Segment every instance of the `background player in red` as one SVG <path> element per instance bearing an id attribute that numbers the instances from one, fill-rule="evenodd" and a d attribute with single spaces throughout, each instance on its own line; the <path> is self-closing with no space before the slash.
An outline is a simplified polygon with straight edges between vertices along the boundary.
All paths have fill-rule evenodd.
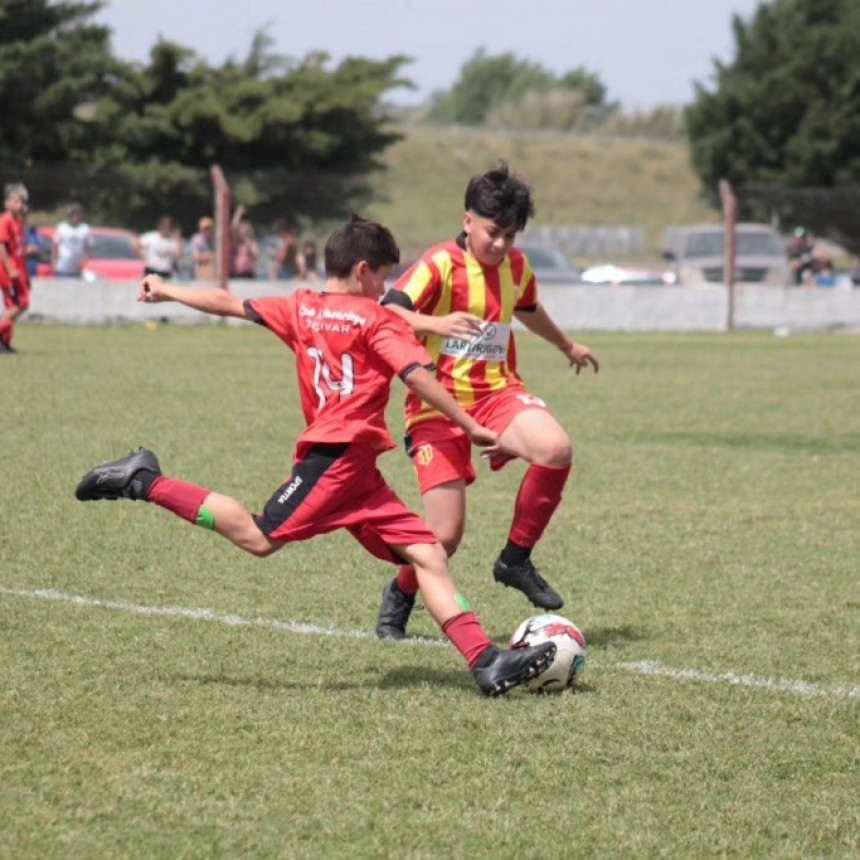
<path id="1" fill-rule="evenodd" d="M 384 419 L 392 375 L 398 374 L 415 394 L 431 403 L 461 429 L 473 443 L 498 453 L 498 437 L 462 410 L 426 368 L 433 367 L 425 349 L 419 345 L 406 322 L 378 304 L 386 278 L 400 255 L 392 234 L 380 224 L 355 217 L 330 237 L 325 249 L 327 279 L 323 293 L 304 288 L 290 295 L 245 300 L 217 288 L 172 287 L 157 276 L 147 276 L 140 287 L 139 300 L 147 302 L 177 301 L 206 313 L 248 319 L 267 327 L 294 351 L 301 400 L 307 426 L 296 442 L 292 472 L 258 514 L 251 515 L 237 499 L 162 474 L 156 455 L 144 448 L 91 470 L 81 479 L 75 494 L 81 501 L 124 498 L 152 502 L 193 523 L 215 531 L 249 553 L 266 557 L 293 541 L 302 540 L 344 527 L 373 555 L 393 563 L 408 562 L 415 570 L 428 610 L 467 661 L 482 692 L 495 697 L 536 675 L 551 662 L 556 646 L 507 651 L 494 647 L 450 577 L 445 550 L 417 515 L 408 510 L 385 481 L 375 464 L 379 454 L 394 447 Z"/>
<path id="2" fill-rule="evenodd" d="M 525 255 L 513 246 L 515 238 L 535 211 L 529 187 L 502 162 L 497 168 L 472 178 L 466 190 L 463 232 L 455 239 L 429 249 L 386 295 L 382 303 L 402 314 L 425 344 L 436 366 L 436 377 L 479 422 L 499 433 L 506 454 L 491 457 L 491 469 L 499 469 L 515 455 L 530 463 L 516 498 L 508 540 L 492 568 L 496 581 L 522 591 L 535 606 L 556 611 L 564 601 L 535 568 L 529 556 L 559 504 L 572 464 L 571 440 L 540 399 L 527 392 L 516 368 L 516 347 L 511 325 L 514 318 L 559 349 L 577 373 L 590 365 L 596 373 L 600 365 L 587 346 L 574 342 L 555 324 L 538 299 L 534 273 Z M 468 441 L 459 427 L 411 394 L 406 395 L 407 447 L 415 466 L 428 523 L 451 556 L 462 539 L 466 516 L 465 488 L 476 479 Z M 414 571 L 406 565 L 385 588 L 376 629 L 380 637 L 402 639 L 418 587 Z"/>
<path id="3" fill-rule="evenodd" d="M 11 353 L 17 351 L 11 346 L 15 321 L 29 306 L 29 279 L 24 238 L 24 217 L 28 201 L 28 194 L 25 186 L 19 183 L 12 183 L 5 186 L 4 202 L 5 210 L 0 217 L 0 291 L 2 295 L 4 308 L 0 321 L 0 353 Z"/>

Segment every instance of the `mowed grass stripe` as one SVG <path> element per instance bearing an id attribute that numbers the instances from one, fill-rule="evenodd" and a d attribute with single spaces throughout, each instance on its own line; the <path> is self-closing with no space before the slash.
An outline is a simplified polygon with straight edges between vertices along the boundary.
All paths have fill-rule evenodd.
<path id="1" fill-rule="evenodd" d="M 127 612 L 138 615 L 162 617 L 175 617 L 238 626 L 258 627 L 303 635 L 314 635 L 347 639 L 375 639 L 368 631 L 322 626 L 305 622 L 219 613 L 203 608 L 151 606 L 64 593 L 53 589 L 24 590 L 11 588 L 0 584 L 0 595 L 38 599 Z M 752 688 L 774 693 L 786 693 L 805 696 L 828 696 L 836 698 L 860 699 L 860 687 L 844 685 L 824 685 L 801 680 L 761 678 L 751 674 L 740 675 L 730 671 L 717 674 L 687 668 L 681 669 L 666 666 L 656 661 L 644 661 L 605 663 L 601 661 L 599 669 L 620 670 L 642 675 L 703 683 L 718 683 Z M 422 637 L 411 637 L 400 644 L 415 645 L 446 646 L 446 641 Z M 598 668 L 597 662 L 590 658 L 590 668 Z"/>

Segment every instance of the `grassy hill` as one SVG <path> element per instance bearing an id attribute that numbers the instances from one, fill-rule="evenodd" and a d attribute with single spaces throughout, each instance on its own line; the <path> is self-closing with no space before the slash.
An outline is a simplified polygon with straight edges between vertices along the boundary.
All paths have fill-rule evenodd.
<path id="1" fill-rule="evenodd" d="M 534 188 L 537 210 L 534 224 L 563 225 L 629 225 L 644 228 L 648 245 L 644 259 L 659 259 L 661 233 L 666 225 L 713 220 L 718 215 L 700 199 L 698 182 L 689 163 L 687 147 L 681 143 L 619 139 L 546 132 L 508 132 L 458 128 L 405 125 L 399 129 L 406 137 L 388 150 L 384 158 L 387 170 L 373 179 L 377 199 L 367 213 L 392 227 L 405 253 L 411 257 L 429 245 L 455 234 L 461 220 L 463 192 L 469 177 L 492 166 L 497 159 L 506 159 Z"/>

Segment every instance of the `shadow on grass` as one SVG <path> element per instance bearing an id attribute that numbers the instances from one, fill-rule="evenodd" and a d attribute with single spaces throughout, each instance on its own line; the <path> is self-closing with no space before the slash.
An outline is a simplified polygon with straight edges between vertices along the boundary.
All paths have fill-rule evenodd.
<path id="1" fill-rule="evenodd" d="M 417 668 L 402 667 L 387 671 L 378 685 L 380 689 L 408 688 L 417 686 L 453 688 L 458 688 L 481 695 L 471 675 L 464 665 L 463 671 L 429 669 L 425 667 Z M 573 693 L 578 694 L 594 693 L 598 690 L 593 684 L 583 681 L 577 684 Z M 518 695 L 524 691 L 519 688 L 515 688 L 512 695 Z M 552 693 L 544 693 L 540 697 L 557 695 Z"/>
<path id="2" fill-rule="evenodd" d="M 362 680 L 342 680 L 326 683 L 326 692 L 348 691 L 364 689 L 388 689 L 420 687 L 438 687 L 474 689 L 475 685 L 465 665 L 462 671 L 403 667 L 387 671 L 380 675 L 369 675 Z M 210 685 L 239 688 L 253 688 L 261 691 L 284 690 L 312 690 L 319 687 L 319 683 L 257 677 L 240 677 L 211 674 L 184 674 L 158 675 L 159 680 L 166 683 L 186 682 L 203 686 Z"/>
<path id="3" fill-rule="evenodd" d="M 424 667 L 401 667 L 385 671 L 381 676 L 368 676 L 364 680 L 336 681 L 325 685 L 326 692 L 346 692 L 364 689 L 394 690 L 426 687 L 430 688 L 460 689 L 481 695 L 465 663 L 461 670 L 435 669 Z M 257 677 L 241 677 L 212 674 L 185 674 L 158 675 L 159 681 L 167 683 L 191 683 L 203 686 L 214 685 L 232 688 L 251 688 L 263 691 L 310 690 L 319 688 L 318 683 Z M 575 694 L 596 692 L 594 685 L 582 680 L 575 688 Z"/>
<path id="4" fill-rule="evenodd" d="M 583 631 L 588 645 L 598 648 L 616 647 L 623 647 L 629 643 L 643 640 L 647 638 L 645 634 L 636 628 L 629 625 L 589 629 Z"/>
<path id="5" fill-rule="evenodd" d="M 252 677 L 232 677 L 224 675 L 206 674 L 178 674 L 158 675 L 158 680 L 169 684 L 180 682 L 197 684 L 202 686 L 211 685 L 240 688 L 254 688 L 262 691 L 279 690 L 305 690 L 313 688 L 319 685 L 297 681 L 286 681 L 272 678 Z M 365 685 L 359 684 L 338 684 L 333 687 L 338 688 L 358 688 Z"/>

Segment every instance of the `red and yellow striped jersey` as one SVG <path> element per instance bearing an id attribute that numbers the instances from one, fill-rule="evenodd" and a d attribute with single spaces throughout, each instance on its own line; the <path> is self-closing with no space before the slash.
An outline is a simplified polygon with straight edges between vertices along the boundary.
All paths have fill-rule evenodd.
<path id="1" fill-rule="evenodd" d="M 470 341 L 433 335 L 421 338 L 436 366 L 437 377 L 463 408 L 467 408 L 493 392 L 522 383 L 516 369 L 516 347 L 511 325 L 514 311 L 534 308 L 537 303 L 537 288 L 533 271 L 525 255 L 514 247 L 497 267 L 485 266 L 465 250 L 465 241 L 461 237 L 430 248 L 395 284 L 391 291 L 404 293 L 415 312 L 440 316 L 459 311 L 472 313 L 486 321 L 482 334 Z M 407 428 L 420 421 L 440 417 L 439 413 L 408 391 L 405 409 Z M 385 300 L 403 304 L 401 297 L 387 295 Z"/>

